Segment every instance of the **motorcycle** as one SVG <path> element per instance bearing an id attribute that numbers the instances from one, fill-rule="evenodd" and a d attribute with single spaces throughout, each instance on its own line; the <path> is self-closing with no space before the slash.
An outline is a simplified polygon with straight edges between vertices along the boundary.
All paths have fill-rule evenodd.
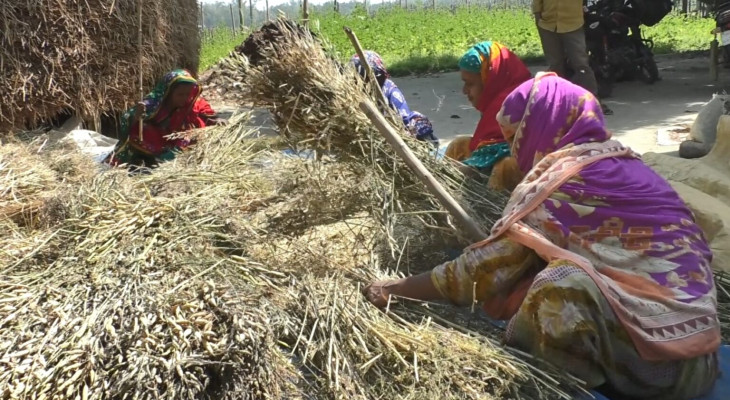
<path id="1" fill-rule="evenodd" d="M 673 6 L 672 0 L 599 0 L 587 5 L 584 1 L 584 11 L 586 39 L 586 47 L 589 54 L 589 62 L 597 80 L 599 97 L 610 97 L 614 82 L 639 78 L 650 84 L 660 79 L 657 66 L 652 53 L 653 41 L 642 37 L 640 25 L 652 26 L 661 21 L 671 10 Z M 568 79 L 572 74 L 571 68 L 566 68 Z"/>
<path id="2" fill-rule="evenodd" d="M 648 4 L 649 0 L 598 0 L 592 4 L 584 7 L 586 42 L 590 65 L 594 72 L 598 85 L 598 97 L 607 97 L 611 95 L 614 82 L 625 80 L 639 79 L 648 84 L 652 84 L 660 79 L 658 69 L 652 51 L 654 41 L 643 37 L 640 25 L 652 26 L 660 21 L 671 9 L 671 0 L 668 10 L 666 6 L 667 1 L 660 0 L 666 5 Z"/>

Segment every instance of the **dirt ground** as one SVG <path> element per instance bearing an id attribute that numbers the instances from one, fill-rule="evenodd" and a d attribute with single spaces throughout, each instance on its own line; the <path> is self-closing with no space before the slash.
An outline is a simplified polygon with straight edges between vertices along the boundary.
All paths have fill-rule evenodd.
<path id="1" fill-rule="evenodd" d="M 606 117 L 608 127 L 614 133 L 614 137 L 638 152 L 676 153 L 679 144 L 683 139 L 682 134 L 657 135 L 657 131 L 675 126 L 691 124 L 702 105 L 711 99 L 713 94 L 723 92 L 730 88 L 730 70 L 720 70 L 720 78 L 715 82 L 710 78 L 708 56 L 695 56 L 691 58 L 676 56 L 656 56 L 662 80 L 650 86 L 638 81 L 617 83 L 612 97 L 605 101 L 615 114 Z M 432 122 L 437 135 L 444 145 L 458 135 L 471 135 L 479 117 L 461 92 L 461 81 L 457 72 L 424 76 L 396 78 L 394 80 L 404 93 L 411 108 L 428 115 Z M 273 134 L 271 123 L 266 112 L 257 111 L 253 123 L 261 127 L 262 134 Z M 234 110 L 230 107 L 213 104 L 221 113 L 228 114 Z M 533 72 L 544 70 L 545 66 L 534 66 L 530 68 Z"/>

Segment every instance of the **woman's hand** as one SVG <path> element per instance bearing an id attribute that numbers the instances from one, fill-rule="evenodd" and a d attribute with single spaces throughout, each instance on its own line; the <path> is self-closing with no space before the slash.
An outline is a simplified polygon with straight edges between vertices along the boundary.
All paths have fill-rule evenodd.
<path id="1" fill-rule="evenodd" d="M 221 118 L 214 118 L 212 121 L 213 124 L 217 126 L 224 126 L 228 124 L 228 120 Z"/>
<path id="2" fill-rule="evenodd" d="M 414 276 L 396 280 L 377 281 L 365 287 L 362 292 L 369 302 L 382 309 L 388 305 L 389 298 L 393 296 L 398 296 L 409 299 L 430 301 L 443 299 L 441 293 L 437 290 L 432 281 L 431 276 L 431 270 Z"/>
<path id="3" fill-rule="evenodd" d="M 382 308 L 387 307 L 390 296 L 394 294 L 392 291 L 393 286 L 397 284 L 398 281 L 390 280 L 385 281 L 377 281 L 365 287 L 362 292 L 366 299 L 378 308 Z"/>
<path id="4" fill-rule="evenodd" d="M 136 121 L 140 119 L 143 114 L 144 116 L 145 110 L 146 112 L 146 107 L 144 102 L 138 102 L 134 109 L 133 120 Z"/>
<path id="5" fill-rule="evenodd" d="M 462 163 L 457 163 L 457 167 L 464 176 L 468 177 L 473 178 L 479 175 L 480 173 L 477 169 Z"/>

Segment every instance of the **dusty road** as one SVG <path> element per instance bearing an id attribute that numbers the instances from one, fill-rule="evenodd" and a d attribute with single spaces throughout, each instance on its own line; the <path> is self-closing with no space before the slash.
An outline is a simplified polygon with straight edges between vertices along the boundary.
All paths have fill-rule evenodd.
<path id="1" fill-rule="evenodd" d="M 670 153 L 677 152 L 678 142 L 668 145 L 659 144 L 657 140 L 658 129 L 680 124 L 691 124 L 702 105 L 711 99 L 712 95 L 730 89 L 730 70 L 721 70 L 719 81 L 710 80 L 707 57 L 684 58 L 677 56 L 658 56 L 657 60 L 662 80 L 652 85 L 647 85 L 641 82 L 625 82 L 617 84 L 612 97 L 605 102 L 614 110 L 614 115 L 606 116 L 607 124 L 616 138 L 640 153 L 649 152 Z M 461 82 L 458 73 L 444 73 L 425 76 L 397 78 L 393 79 L 405 94 L 410 107 L 429 116 L 440 139 L 444 145 L 457 135 L 471 135 L 480 115 L 470 105 L 461 92 Z M 262 133 L 273 133 L 266 112 L 255 115 L 254 123 L 262 128 Z M 538 66 L 529 68 L 534 72 L 543 71 L 545 67 Z M 222 108 L 224 112 L 231 109 Z"/>

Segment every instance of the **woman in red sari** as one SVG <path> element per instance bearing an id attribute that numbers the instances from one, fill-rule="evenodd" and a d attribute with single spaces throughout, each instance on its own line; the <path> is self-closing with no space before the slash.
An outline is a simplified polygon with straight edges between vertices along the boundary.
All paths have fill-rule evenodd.
<path id="1" fill-rule="evenodd" d="M 192 141 L 174 134 L 225 122 L 218 118 L 209 103 L 201 97 L 202 88 L 194 77 L 187 70 L 176 70 L 167 74 L 156 86 L 154 90 L 145 97 L 143 101 L 123 115 L 121 125 L 121 138 L 116 148 L 106 161 L 111 165 L 116 166 L 122 164 L 152 167 L 160 162 L 173 159 L 176 153 L 188 147 Z M 142 137 L 139 131 L 140 120 L 142 120 L 143 128 Z"/>
<path id="2" fill-rule="evenodd" d="M 502 135 L 496 116 L 508 94 L 521 84 L 531 78 L 531 74 L 521 60 L 506 47 L 496 42 L 486 41 L 476 45 L 463 55 L 459 62 L 461 77 L 464 83 L 463 92 L 468 98 L 470 102 L 482 115 L 473 135 L 469 137 L 457 137 L 448 146 L 445 155 L 491 176 L 490 185 L 497 189 L 510 189 L 518 183 L 520 176 L 514 177 L 516 169 L 513 162 L 506 161 L 509 156 L 509 148 Z"/>

